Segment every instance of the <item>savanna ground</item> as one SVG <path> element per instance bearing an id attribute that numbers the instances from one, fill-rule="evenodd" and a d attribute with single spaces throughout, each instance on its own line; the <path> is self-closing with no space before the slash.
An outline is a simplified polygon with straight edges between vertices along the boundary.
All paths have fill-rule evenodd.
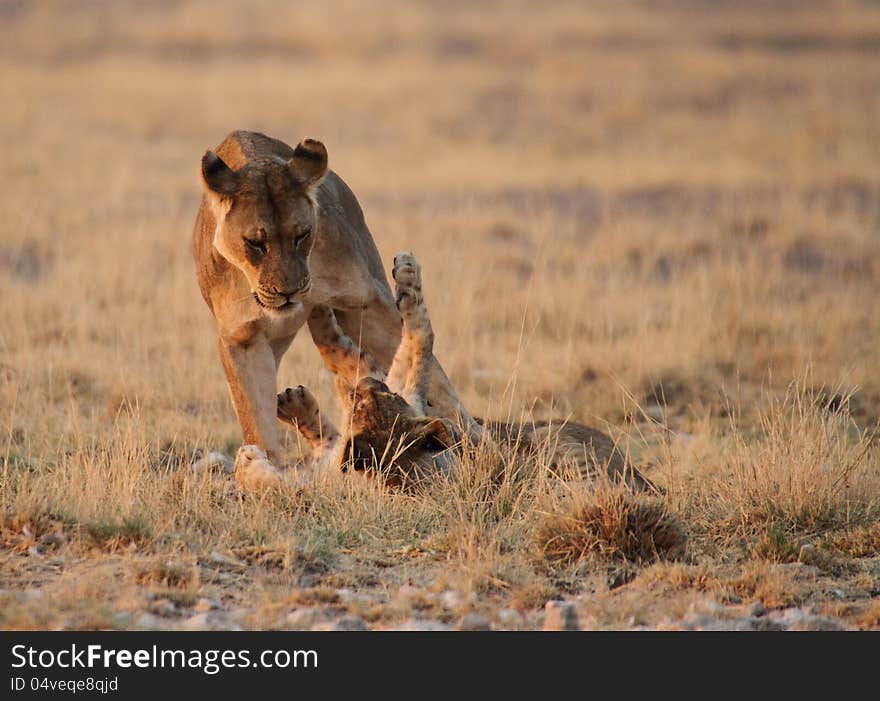
<path id="1" fill-rule="evenodd" d="M 547 601 L 570 601 L 582 627 L 880 627 L 880 448 L 874 435 L 880 416 L 880 118 L 880 4 L 865 2 L 362 3 L 6 2 L 0 5 L 0 209 L 0 625 L 5 628 L 264 627 L 541 627 Z M 203 450 L 233 453 L 241 441 L 216 353 L 211 317 L 197 290 L 189 246 L 197 201 L 199 157 L 234 127 L 260 130 L 292 142 L 309 134 L 326 142 L 332 166 L 358 194 L 384 261 L 409 248 L 422 260 L 440 358 L 472 411 L 485 416 L 571 419 L 606 428 L 665 493 L 639 499 L 605 483 L 564 490 L 541 462 L 486 451 L 461 465 L 462 479 L 416 495 L 389 493 L 357 480 L 333 478 L 297 494 L 242 497 L 229 477 L 189 467 Z M 279 385 L 309 385 L 326 407 L 335 407 L 331 381 L 305 333 L 281 366 Z"/>

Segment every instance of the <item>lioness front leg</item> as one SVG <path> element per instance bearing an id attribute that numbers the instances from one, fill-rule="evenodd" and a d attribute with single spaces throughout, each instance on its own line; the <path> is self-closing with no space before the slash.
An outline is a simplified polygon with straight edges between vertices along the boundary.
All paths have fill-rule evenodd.
<path id="1" fill-rule="evenodd" d="M 301 385 L 296 388 L 288 388 L 277 396 L 277 414 L 279 419 L 297 428 L 299 432 L 307 441 L 312 451 L 312 463 L 319 463 L 334 453 L 338 446 L 340 435 L 328 418 L 321 413 L 318 403 L 308 389 Z"/>
<path id="2" fill-rule="evenodd" d="M 422 292 L 421 269 L 414 256 L 408 252 L 398 253 L 394 260 L 393 276 L 396 287 L 396 304 L 403 320 L 402 339 L 388 375 L 388 387 L 398 393 L 418 412 L 424 416 L 427 412 L 427 401 L 430 384 L 431 364 L 434 335 Z"/>
<path id="3" fill-rule="evenodd" d="M 218 345 L 233 406 L 243 432 L 244 443 L 256 445 L 262 449 L 271 463 L 277 464 L 281 453 L 278 427 L 276 417 L 276 359 L 268 340 L 257 338 L 248 345 L 231 343 L 220 337 Z"/>

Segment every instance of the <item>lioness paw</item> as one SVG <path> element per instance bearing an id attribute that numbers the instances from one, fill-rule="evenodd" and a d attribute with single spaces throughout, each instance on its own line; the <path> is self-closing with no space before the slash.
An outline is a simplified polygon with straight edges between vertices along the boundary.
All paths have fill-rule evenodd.
<path id="1" fill-rule="evenodd" d="M 235 478 L 240 487 L 246 491 L 260 491 L 270 488 L 276 488 L 280 486 L 283 478 L 281 471 L 271 464 L 265 452 L 256 445 L 244 445 L 238 451 L 235 462 Z"/>

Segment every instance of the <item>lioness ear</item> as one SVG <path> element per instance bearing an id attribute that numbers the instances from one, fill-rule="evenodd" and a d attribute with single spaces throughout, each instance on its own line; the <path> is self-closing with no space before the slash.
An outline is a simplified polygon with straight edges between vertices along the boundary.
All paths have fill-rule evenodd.
<path id="1" fill-rule="evenodd" d="M 289 171 L 297 182 L 308 191 L 318 186 L 327 173 L 328 158 L 326 148 L 321 142 L 310 139 L 304 139 L 296 148 L 293 156 L 288 162 Z"/>
<path id="2" fill-rule="evenodd" d="M 203 187 L 206 192 L 225 197 L 230 197 L 236 192 L 238 185 L 238 178 L 236 173 L 216 154 L 209 149 L 204 155 L 201 162 L 201 176 Z"/>

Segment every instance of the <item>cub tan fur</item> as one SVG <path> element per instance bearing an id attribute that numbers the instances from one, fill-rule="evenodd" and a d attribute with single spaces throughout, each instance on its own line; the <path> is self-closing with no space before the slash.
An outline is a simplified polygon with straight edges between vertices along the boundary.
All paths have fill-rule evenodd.
<path id="1" fill-rule="evenodd" d="M 216 321 L 220 357 L 226 374 L 231 398 L 246 442 L 262 448 L 270 464 L 277 465 L 280 449 L 276 412 L 276 376 L 278 364 L 298 331 L 306 322 L 319 347 L 325 330 L 319 319 L 310 317 L 316 308 L 329 309 L 348 336 L 358 337 L 379 368 L 389 368 L 400 338 L 401 321 L 378 254 L 357 199 L 344 182 L 327 167 L 327 152 L 322 144 L 308 139 L 294 147 L 256 132 L 236 131 L 203 157 L 200 175 L 204 194 L 194 227 L 193 247 L 200 290 Z M 438 414 L 456 418 L 461 407 L 440 365 L 430 358 L 431 402 Z"/>

